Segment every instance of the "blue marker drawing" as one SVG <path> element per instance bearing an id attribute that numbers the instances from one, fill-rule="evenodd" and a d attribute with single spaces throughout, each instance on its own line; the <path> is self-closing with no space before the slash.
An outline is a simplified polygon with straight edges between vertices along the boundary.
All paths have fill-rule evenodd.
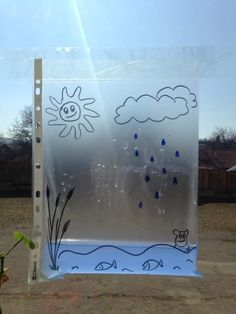
<path id="1" fill-rule="evenodd" d="M 143 203 L 144 202 L 140 201 L 138 206 L 140 207 L 138 208 L 143 208 Z"/>
<path id="2" fill-rule="evenodd" d="M 100 262 L 95 268 L 96 271 L 103 271 L 108 270 L 112 268 L 117 269 L 116 259 L 115 261 L 114 259 L 112 263 L 104 262 Z"/>
<path id="3" fill-rule="evenodd" d="M 176 149 L 175 156 L 175 157 L 179 157 L 180 155 L 179 151 L 177 150 Z"/>
<path id="4" fill-rule="evenodd" d="M 153 156 L 151 156 L 150 161 L 150 162 L 154 162 L 155 160 Z"/>
<path id="5" fill-rule="evenodd" d="M 159 199 L 160 195 L 158 191 L 156 192 L 155 193 L 155 197 L 154 195 L 155 199 Z"/>
<path id="6" fill-rule="evenodd" d="M 163 146 L 167 145 L 166 144 L 166 143 L 165 139 L 162 139 L 161 144 Z"/>
<path id="7" fill-rule="evenodd" d="M 173 179 L 173 183 L 174 185 L 178 185 L 178 182 L 177 177 L 174 177 Z"/>
<path id="8" fill-rule="evenodd" d="M 173 270 L 177 270 L 175 269 L 181 270 L 181 267 L 177 265 L 173 267 Z"/>
<path id="9" fill-rule="evenodd" d="M 165 174 L 167 173 L 167 169 L 166 168 L 162 168 L 162 173 Z"/>
<path id="10" fill-rule="evenodd" d="M 148 182 L 150 181 L 150 176 L 148 175 L 145 176 L 145 181 Z"/>
<path id="11" fill-rule="evenodd" d="M 154 270 L 159 267 L 163 267 L 163 263 L 162 259 L 158 260 L 150 259 L 146 261 L 143 264 L 143 270 L 147 271 L 151 271 Z"/>

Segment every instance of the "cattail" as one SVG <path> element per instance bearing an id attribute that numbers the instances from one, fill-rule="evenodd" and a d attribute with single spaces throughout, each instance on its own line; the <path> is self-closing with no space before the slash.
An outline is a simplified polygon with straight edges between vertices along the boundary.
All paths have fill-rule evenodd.
<path id="1" fill-rule="evenodd" d="M 73 194 L 75 187 L 73 187 L 68 193 L 66 199 L 66 201 L 69 201 Z"/>
<path id="2" fill-rule="evenodd" d="M 50 190 L 48 186 L 48 184 L 46 190 L 46 195 L 49 200 L 50 194 Z"/>
<path id="3" fill-rule="evenodd" d="M 55 207 L 57 208 L 59 203 L 60 197 L 60 192 L 57 196 L 55 203 Z"/>
<path id="4" fill-rule="evenodd" d="M 69 226 L 70 222 L 70 220 L 66 221 L 66 222 L 63 227 L 62 232 L 63 235 L 67 230 Z"/>

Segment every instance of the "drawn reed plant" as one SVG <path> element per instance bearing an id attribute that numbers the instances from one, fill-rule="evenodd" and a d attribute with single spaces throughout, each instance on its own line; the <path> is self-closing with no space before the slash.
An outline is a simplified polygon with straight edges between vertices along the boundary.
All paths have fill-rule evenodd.
<path id="1" fill-rule="evenodd" d="M 52 213 L 50 198 L 50 190 L 48 186 L 47 186 L 46 190 L 46 194 L 48 211 L 48 217 L 47 221 L 48 227 L 48 232 L 47 241 L 50 259 L 51 259 L 51 265 L 48 266 L 53 270 L 57 270 L 60 268 L 57 264 L 57 260 L 58 254 L 62 239 L 68 228 L 70 224 L 70 220 L 67 220 L 63 225 L 62 221 L 65 209 L 67 205 L 73 194 L 75 188 L 73 188 L 68 192 L 63 206 L 62 207 L 61 212 L 59 209 L 59 205 L 61 194 L 59 193 L 56 198 L 54 205 L 54 208 Z"/>

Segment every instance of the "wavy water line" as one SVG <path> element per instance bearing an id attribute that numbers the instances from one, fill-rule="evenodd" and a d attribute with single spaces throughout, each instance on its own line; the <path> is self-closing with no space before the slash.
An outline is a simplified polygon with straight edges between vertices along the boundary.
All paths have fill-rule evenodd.
<path id="1" fill-rule="evenodd" d="M 58 258 L 60 258 L 62 254 L 69 253 L 79 255 L 83 255 L 83 256 L 91 254 L 97 251 L 98 250 L 105 248 L 111 248 L 119 250 L 129 255 L 134 256 L 140 256 L 147 252 L 149 250 L 153 248 L 162 246 L 166 247 L 170 247 L 179 251 L 183 253 L 188 254 L 192 252 L 194 250 L 198 248 L 196 247 L 194 247 L 188 250 L 184 250 L 173 245 L 167 244 L 155 244 L 145 249 L 139 253 L 132 253 L 122 248 L 112 245 L 103 245 L 96 248 L 88 252 L 84 253 L 78 252 L 71 250 L 64 250 L 59 253 Z"/>

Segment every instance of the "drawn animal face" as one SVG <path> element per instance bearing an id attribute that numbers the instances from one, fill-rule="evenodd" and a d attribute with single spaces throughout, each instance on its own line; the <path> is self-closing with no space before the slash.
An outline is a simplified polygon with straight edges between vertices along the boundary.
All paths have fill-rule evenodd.
<path id="1" fill-rule="evenodd" d="M 180 231 L 176 229 L 172 231 L 175 236 L 175 245 L 180 247 L 184 247 L 188 245 L 187 236 L 188 238 L 189 230 L 187 229 L 183 231 Z"/>
<path id="2" fill-rule="evenodd" d="M 78 120 L 80 118 L 81 114 L 81 110 L 79 106 L 76 102 L 70 101 L 72 102 L 67 102 L 62 105 L 59 111 L 60 116 L 62 120 L 69 122 Z"/>

